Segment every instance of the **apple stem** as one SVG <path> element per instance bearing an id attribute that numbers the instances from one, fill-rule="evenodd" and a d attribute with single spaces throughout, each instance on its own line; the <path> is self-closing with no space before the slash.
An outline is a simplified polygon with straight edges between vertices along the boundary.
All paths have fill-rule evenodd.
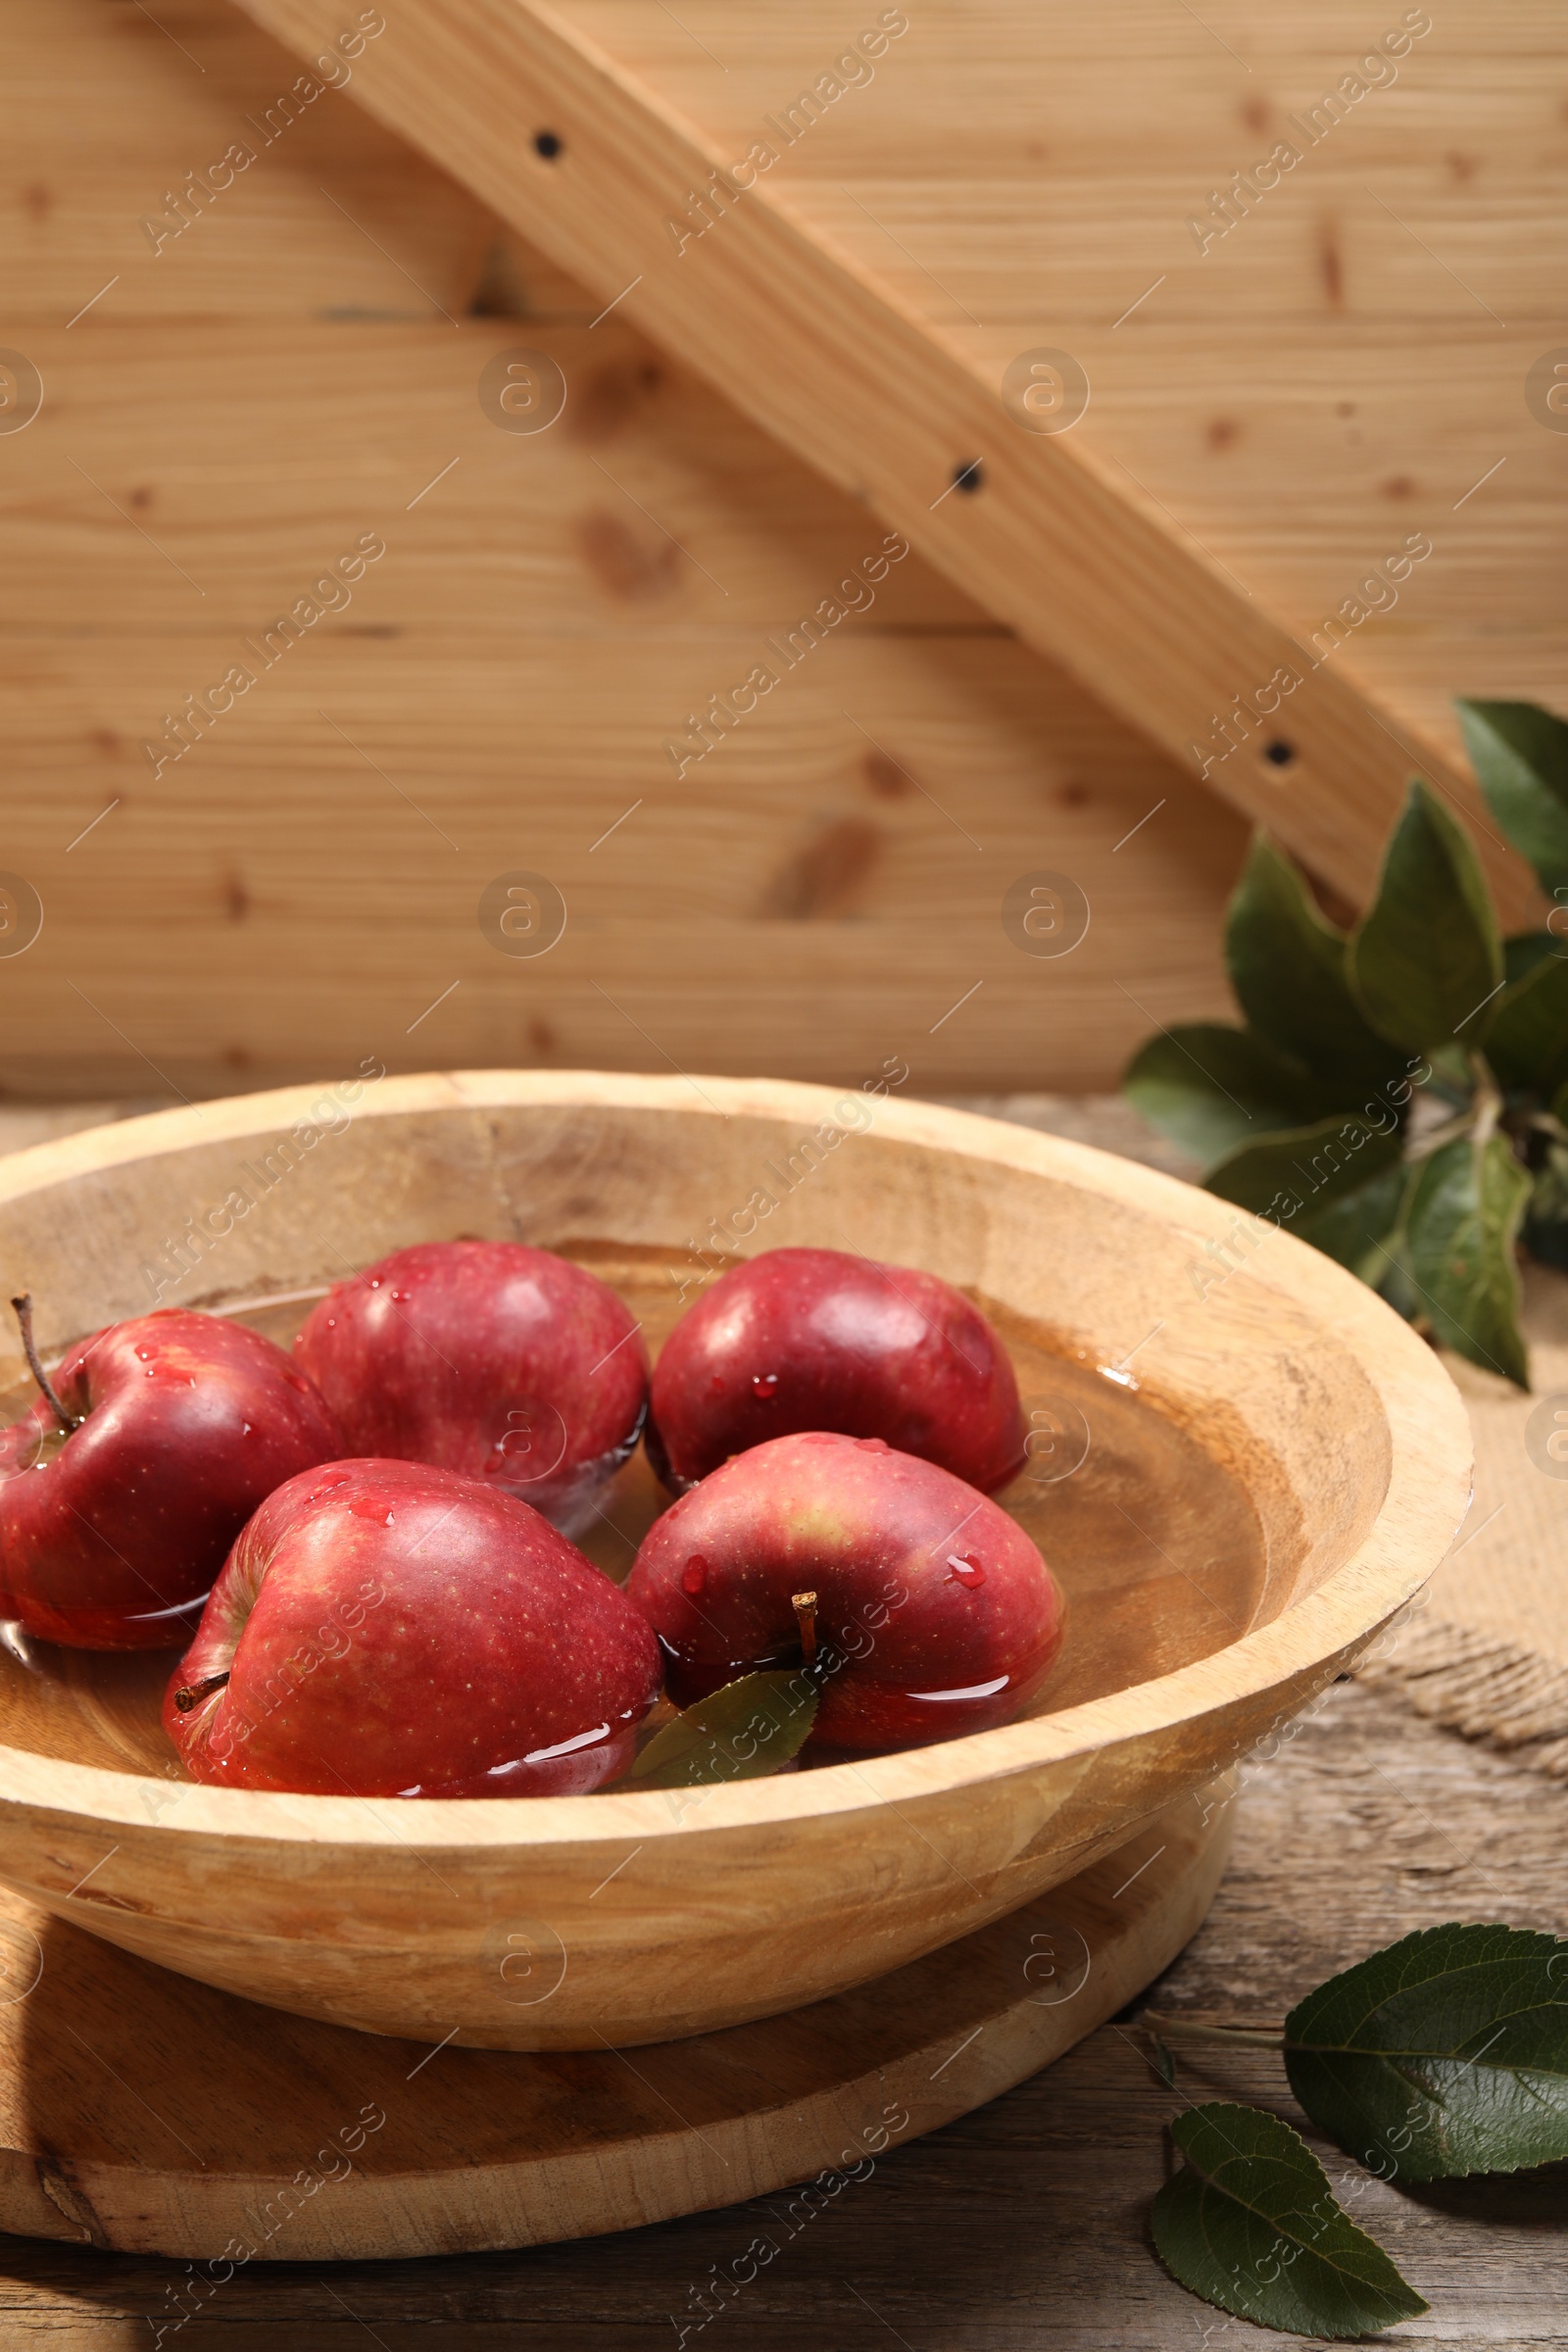
<path id="1" fill-rule="evenodd" d="M 802 1643 L 804 1663 L 808 1666 L 814 1662 L 817 1649 L 815 1615 L 817 1596 L 816 1591 L 807 1591 L 792 1595 L 792 1604 L 798 1619 Z"/>
<path id="2" fill-rule="evenodd" d="M 68 1413 L 44 1370 L 35 1343 L 32 1325 L 32 1300 L 30 1293 L 13 1298 L 11 1302 L 17 1317 L 26 1360 L 37 1387 L 55 1414 L 62 1430 L 68 1435 L 80 1426 L 80 1419 Z"/>
<path id="3" fill-rule="evenodd" d="M 230 1679 L 229 1671 L 224 1671 L 206 1678 L 193 1686 L 178 1688 L 174 1693 L 174 1706 L 179 1713 L 188 1713 L 205 1697 L 227 1685 Z"/>

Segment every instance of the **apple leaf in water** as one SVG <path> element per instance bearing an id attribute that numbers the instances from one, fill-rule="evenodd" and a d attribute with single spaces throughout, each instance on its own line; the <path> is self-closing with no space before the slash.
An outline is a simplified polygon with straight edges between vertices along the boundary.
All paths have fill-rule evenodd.
<path id="1" fill-rule="evenodd" d="M 1306 2113 L 1349 2154 L 1387 2178 L 1421 2181 L 1484 2172 L 1507 2172 L 1568 2158 L 1568 1940 L 1505 1926 L 1449 1924 L 1412 1934 L 1327 1982 L 1299 2003 L 1285 2022 L 1285 2057 L 1292 2089 Z"/>
<path id="2" fill-rule="evenodd" d="M 625 1789 L 686 1787 L 768 1776 L 796 1757 L 810 1732 L 817 1712 L 818 1692 L 814 1677 L 799 1669 L 755 1672 L 739 1678 L 688 1708 L 657 1734 L 616 1786 Z"/>
<path id="3" fill-rule="evenodd" d="M 1280 2119 L 1236 2103 L 1212 2102 L 1187 2109 L 1170 2127 L 1184 2165 L 1156 2195 L 1151 2217 L 1155 2249 L 1178 2281 L 1215 2306 L 1261 2325 L 1298 2335 L 1355 2338 L 1428 2310 L 1387 2255 L 1342 2209 L 1321 2165 L 1298 2134 Z"/>

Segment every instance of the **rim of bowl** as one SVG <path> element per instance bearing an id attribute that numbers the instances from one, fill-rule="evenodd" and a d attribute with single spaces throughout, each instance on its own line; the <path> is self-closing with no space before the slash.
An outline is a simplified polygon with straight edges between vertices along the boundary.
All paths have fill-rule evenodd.
<path id="1" fill-rule="evenodd" d="M 1392 1441 L 1389 1482 L 1374 1521 L 1353 1552 L 1314 1590 L 1209 1656 L 1059 1712 L 895 1754 L 692 1791 L 597 1792 L 583 1796 L 466 1799 L 369 1799 L 221 1788 L 58 1759 L 0 1742 L 0 1803 L 151 1834 L 413 1851 L 606 1845 L 792 1823 L 943 1795 L 1162 1733 L 1329 1666 L 1368 1639 L 1424 1585 L 1461 1524 L 1471 1494 L 1472 1435 L 1460 1396 L 1434 1351 L 1358 1278 L 1283 1230 L 1270 1250 L 1268 1281 L 1333 1332 L 1378 1394 Z M 357 1118 L 530 1107 L 634 1109 L 724 1120 L 739 1114 L 813 1125 L 852 1091 L 795 1081 L 503 1069 L 384 1077 Z M 1147 1216 L 1197 1244 L 1226 1237 L 1235 1205 L 1183 1181 L 1102 1151 L 968 1110 L 880 1097 L 876 1129 L 885 1138 L 1064 1182 Z M 69 1180 L 196 1145 L 265 1134 L 308 1118 L 326 1082 L 217 1100 L 115 1122 L 32 1147 L 0 1161 L 0 1205 Z"/>

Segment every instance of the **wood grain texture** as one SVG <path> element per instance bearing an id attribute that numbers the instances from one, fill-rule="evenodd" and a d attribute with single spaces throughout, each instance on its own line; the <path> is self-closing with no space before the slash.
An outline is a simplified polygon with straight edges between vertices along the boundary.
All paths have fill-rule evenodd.
<path id="1" fill-rule="evenodd" d="M 1256 1528 L 1260 1574 L 1247 1610 L 1149 1663 L 1156 1601 L 1129 1616 L 1101 1682 L 1004 1729 L 906 1753 L 696 1792 L 382 1805 L 178 1785 L 95 1703 L 34 1714 L 55 1687 L 12 1690 L 0 1762 L 0 1877 L 31 1900 L 143 1957 L 269 2004 L 362 2030 L 494 2048 L 569 2050 L 674 2038 L 747 2021 L 847 1989 L 974 1931 L 1075 1874 L 1199 1787 L 1325 1686 L 1419 1588 L 1447 1545 L 1468 1494 L 1468 1431 L 1456 1393 L 1427 1348 L 1363 1285 L 1287 1234 L 1220 1285 L 1193 1283 L 1233 1216 L 1227 1203 L 1108 1155 L 938 1106 L 760 1082 L 491 1073 L 361 1082 L 335 1104 L 308 1089 L 158 1114 L 49 1143 L 0 1165 L 0 1261 L 27 1271 L 44 1350 L 147 1305 L 147 1270 L 211 1203 L 246 1196 L 178 1296 L 190 1305 L 299 1291 L 413 1241 L 469 1231 L 699 1265 L 688 1241 L 787 1166 L 759 1244 L 849 1245 L 970 1288 L 1065 1360 L 1134 1376 L 1161 1418 L 1191 1431 L 1242 1494 Z M 541 1998 L 519 2003 L 503 1965 L 515 1932 L 553 1977 Z M 16 1342 L 0 1352 L 0 1377 L 25 1377 Z"/>
<path id="2" fill-rule="evenodd" d="M 15 642 L 0 651 L 0 730 L 32 789 L 10 796 L 7 858 L 41 893 L 45 928 L 26 954 L 0 960 L 0 1083 L 31 1097 L 99 1089 L 208 1094 L 241 1083 L 344 1074 L 371 1052 L 393 1067 L 433 1059 L 776 1072 L 857 1083 L 902 1055 L 921 1092 L 987 1083 L 1108 1084 L 1153 1024 L 1230 1011 L 1218 946 L 1223 905 L 1246 845 L 1236 821 L 1011 641 L 838 632 L 706 759 L 673 777 L 664 730 L 746 674 L 754 640 L 697 628 L 618 629 L 609 615 L 549 635 L 516 573 L 482 629 L 442 631 L 420 580 L 427 554 L 453 579 L 466 560 L 435 495 L 386 530 L 389 555 L 196 746 L 153 780 L 140 742 L 244 654 L 237 634 Z M 552 876 L 569 910 L 560 946 L 532 960 L 499 954 L 477 915 L 492 877 L 521 868 Z M 1045 869 L 1074 877 L 1092 911 L 1082 944 L 1054 959 L 1026 955 L 1002 925 L 1003 899 L 1016 877 Z M 589 616 L 597 601 L 582 573 L 556 601 Z M 397 617 L 413 599 L 426 613 L 416 630 Z M 383 519 L 373 496 L 346 523 Z"/>
<path id="3" fill-rule="evenodd" d="M 1348 0 L 1306 14 L 1241 0 L 1187 15 L 1156 0 L 1115 0 L 1087 16 L 1018 0 L 936 0 L 875 66 L 875 82 L 847 91 L 782 157 L 769 178 L 794 209 L 995 374 L 1031 344 L 1066 344 L 1090 373 L 1094 399 L 1080 431 L 1304 636 L 1415 526 L 1431 533 L 1436 555 L 1399 598 L 1336 654 L 1393 711 L 1458 754 L 1448 698 L 1457 693 L 1560 699 L 1568 606 L 1556 554 L 1564 500 L 1560 442 L 1525 405 L 1527 370 L 1557 343 L 1567 268 L 1568 146 L 1559 100 L 1568 42 L 1550 0 L 1529 0 L 1500 17 L 1481 0 L 1457 0 L 1371 86 L 1249 213 L 1201 253 L 1187 222 L 1253 165 L 1402 18 L 1399 9 L 1374 21 Z M 843 50 L 849 26 L 824 0 L 756 18 L 739 39 L 720 4 L 668 14 L 622 0 L 564 0 L 563 13 L 735 155 Z"/>
<path id="4" fill-rule="evenodd" d="M 1188 2097 L 1230 2096 L 1276 2106 L 1300 2126 L 1280 2075 L 1265 2056 L 1201 2074 L 1184 2068 L 1175 2099 L 1152 2074 L 1125 2018 L 1105 2025 L 1050 2069 L 963 2120 L 875 2159 L 876 2170 L 809 2220 L 782 2194 L 609 2238 L 500 2255 L 388 2263 L 249 2265 L 205 2298 L 184 2264 L 15 2238 L 0 2243 L 0 2321 L 9 2341 L 58 2352 L 122 2352 L 184 2320 L 163 2342 L 188 2352 L 287 2341 L 291 2352 L 347 2352 L 376 2336 L 393 2352 L 642 2352 L 691 2324 L 689 2343 L 734 2345 L 738 2352 L 858 2352 L 900 2335 L 918 2352 L 1039 2352 L 1066 2342 L 1093 2352 L 1189 2352 L 1220 2319 L 1167 2278 L 1147 2243 L 1147 2209 L 1164 2174 L 1161 2126 Z M 1354 1684 L 1341 1684 L 1241 1788 L 1231 1863 L 1203 1929 L 1150 2000 L 1231 2022 L 1270 2023 L 1315 1982 L 1405 1931 L 1450 1918 L 1493 1918 L 1556 1932 L 1568 1797 Z M 1375 2182 L 1355 2208 L 1434 2308 L 1399 2333 L 1416 2346 L 1558 2346 L 1568 2276 L 1560 2167 L 1542 2174 L 1402 2191 Z M 694 2323 L 760 2235 L 779 2250 L 700 2335 Z M 1336 2150 L 1314 2141 L 1335 2181 L 1358 2178 Z M 1298 2340 L 1249 2330 L 1248 2340 L 1276 2352 Z"/>
<path id="5" fill-rule="evenodd" d="M 967 590 L 1182 760 L 1200 762 L 1217 714 L 1244 698 L 1241 756 L 1203 763 L 1211 782 L 1347 891 L 1364 894 L 1412 757 L 1365 692 L 1308 649 L 1125 471 L 1076 436 L 1019 431 L 999 400 L 995 372 L 758 177 L 741 192 L 724 146 L 584 32 L 545 9 L 497 0 L 481 10 L 398 9 L 357 79 L 361 99 L 541 242 L 607 301 L 614 300 L 842 486 L 860 492 Z M 303 53 L 330 31 L 327 0 L 255 0 L 250 12 Z M 1289 781 L 1282 795 L 1263 750 L 1273 735 L 1250 701 L 1278 673 L 1298 681 L 1288 718 Z M 714 172 L 728 173 L 717 221 L 701 242 L 678 225 L 690 196 Z M 1516 917 L 1534 899 L 1515 859 L 1482 836 L 1494 883 Z M 1475 786 L 1441 748 L 1417 746 L 1414 757 L 1462 807 L 1476 808 Z M 561 147 L 542 158 L 518 123 L 545 128 Z"/>
<path id="6" fill-rule="evenodd" d="M 337 90 L 325 92 L 156 255 L 138 221 L 293 82 L 296 62 L 224 1 L 2 0 L 10 74 L 0 291 L 46 388 L 37 421 L 0 440 L 0 513 L 14 559 L 0 581 L 0 705 L 12 859 L 45 903 L 38 946 L 0 964 L 0 1083 L 29 1094 L 171 1088 L 193 1095 L 383 1058 L 715 1068 L 857 1081 L 901 1049 L 928 1089 L 972 1082 L 1109 1083 L 1152 1023 L 1227 1010 L 1217 935 L 1245 838 L 1238 820 L 917 558 L 904 560 L 714 754 L 678 776 L 666 745 L 879 544 L 881 527 L 686 369 L 602 307 Z M 389 550 L 197 748 L 155 779 L 143 745 L 239 661 L 367 529 Z M 562 950 L 532 964 L 500 957 L 477 930 L 479 893 L 519 862 L 551 871 L 572 909 Z M 1074 876 L 1095 911 L 1084 947 L 1054 963 L 1018 954 L 999 922 L 1009 883 L 1042 866 Z M 549 353 L 570 387 L 561 423 L 536 437 L 500 431 L 476 397 L 484 366 L 520 343 Z"/>
<path id="7" fill-rule="evenodd" d="M 764 659 L 766 634 L 789 628 L 882 546 L 883 530 L 710 389 L 611 318 L 596 328 L 466 318 L 460 326 L 335 320 L 100 322 L 89 339 L 57 326 L 28 335 L 29 356 L 63 398 L 4 444 L 0 514 L 17 560 L 0 588 L 0 638 L 220 635 L 234 659 L 369 529 L 385 536 L 390 558 L 338 597 L 340 617 L 370 612 L 376 628 L 445 640 L 502 628 L 529 638 L 594 634 L 715 639 L 725 659 Z M 859 587 L 854 633 L 1004 639 L 1006 632 L 931 567 L 906 558 Z M 563 371 L 567 403 L 556 426 L 531 436 L 501 430 L 478 397 L 485 368 L 525 342 Z M 664 707 L 659 736 L 685 733 L 681 708 Z"/>
<path id="8" fill-rule="evenodd" d="M 1220 1877 L 1232 1822 L 1216 1791 L 1188 1798 L 1071 1882 L 976 1935 L 851 1993 L 776 2019 L 627 2057 L 607 2044 L 571 2059 L 429 2048 L 289 2019 L 179 1980 L 0 1893 L 0 1951 L 10 2002 L 0 2006 L 0 2229 L 128 2253 L 185 2256 L 205 2263 L 204 2284 L 228 2283 L 241 2248 L 263 2263 L 451 2254 L 598 2235 L 778 2190 L 817 2174 L 868 2179 L 882 2150 L 950 2121 L 1049 2064 L 1159 1975 L 1196 1931 Z"/>
<path id="9" fill-rule="evenodd" d="M 9 66 L 0 110 L 9 167 L 0 195 L 8 331 L 64 326 L 81 305 L 93 304 L 74 331 L 76 342 L 113 323 L 241 318 L 274 324 L 326 315 L 437 321 L 465 310 L 496 230 L 483 207 L 351 103 L 353 63 L 343 62 L 344 85 L 283 107 L 301 76 L 297 60 L 228 6 L 180 4 L 150 13 L 127 0 L 7 0 L 2 16 Z M 237 144 L 254 156 L 224 186 L 212 189 L 209 169 Z M 167 198 L 184 190 L 189 225 L 181 229 Z M 352 25 L 360 8 L 346 3 L 333 26 Z M 190 194 L 193 172 L 210 194 Z"/>
<path id="10" fill-rule="evenodd" d="M 138 219 L 291 81 L 295 61 L 222 0 L 4 0 L 9 89 L 0 280 L 14 338 L 40 351 L 46 407 L 27 432 L 0 437 L 0 509 L 16 558 L 0 584 L 9 816 L 47 908 L 39 946 L 0 967 L 6 1021 L 0 1082 L 30 1092 L 161 1087 L 196 1093 L 383 1057 L 607 1062 L 853 1078 L 901 1050 L 925 1087 L 1107 1084 L 1153 1023 L 1227 1013 L 1216 937 L 1242 828 L 1050 666 L 971 640 L 980 609 L 911 557 L 877 594 L 797 676 L 673 792 L 665 730 L 732 682 L 733 620 L 788 628 L 864 551 L 865 514 L 613 316 L 587 334 L 598 303 L 358 108 L 354 87 L 323 93 L 184 234 L 154 255 Z M 1096 390 L 1085 425 L 1242 579 L 1308 630 L 1414 526 L 1433 533 L 1436 555 L 1336 656 L 1375 678 L 1396 728 L 1446 728 L 1451 691 L 1551 696 L 1562 660 L 1563 584 L 1551 530 L 1558 444 L 1523 409 L 1518 346 L 1425 254 L 1363 192 L 1370 184 L 1507 318 L 1554 264 L 1561 138 L 1529 53 L 1552 57 L 1555 28 L 1529 11 L 1497 28 L 1466 0 L 1363 107 L 1280 199 L 1203 257 L 1180 261 L 1181 211 L 1365 36 L 1344 5 L 1312 29 L 1239 6 L 1215 23 L 1252 74 L 1197 25 L 1124 0 L 1089 33 L 1055 13 L 992 5 L 979 25 L 931 14 L 777 166 L 778 187 L 935 317 L 931 267 L 977 318 L 1082 345 Z M 748 133 L 842 47 L 844 27 L 814 5 L 756 18 L 741 48 L 691 14 L 716 64 L 657 7 L 583 23 L 719 137 Z M 391 515 L 395 552 L 226 724 L 148 792 L 143 730 L 210 683 L 341 549 L 335 531 Z M 479 943 L 470 908 L 521 836 L 545 841 L 579 923 L 554 957 L 507 970 Z M 555 432 L 519 440 L 486 424 L 474 394 L 484 357 L 521 340 L 559 351 L 579 394 Z M 997 911 L 1013 876 L 1041 865 L 1076 876 L 1097 912 L 1073 956 L 1033 966 L 1005 944 Z M 461 848 L 450 892 L 424 855 L 440 838 L 321 721 L 326 709 Z M 565 625 L 596 646 L 514 663 L 512 638 L 558 642 Z M 1174 259 L 1159 291 L 1117 329 L 1110 320 Z M 402 1032 L 456 978 L 462 985 L 411 1039 Z M 390 823 L 346 779 L 360 766 Z M 405 1004 L 405 966 L 430 986 Z"/>

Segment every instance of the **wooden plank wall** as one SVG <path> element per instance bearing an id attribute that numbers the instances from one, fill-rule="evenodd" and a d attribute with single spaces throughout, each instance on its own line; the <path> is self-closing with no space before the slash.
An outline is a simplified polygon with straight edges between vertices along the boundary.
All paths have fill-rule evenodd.
<path id="1" fill-rule="evenodd" d="M 1449 699 L 1459 693 L 1567 700 L 1568 411 L 1547 430 L 1531 375 L 1553 353 L 1568 363 L 1568 18 L 1555 0 L 1449 0 L 1441 8 L 1343 1 L 1215 0 L 1196 11 L 1164 0 L 921 0 L 874 61 L 862 55 L 804 130 L 787 118 L 791 102 L 816 84 L 883 12 L 813 0 L 737 15 L 728 0 L 694 0 L 674 13 L 643 0 L 556 0 L 557 11 L 735 157 L 761 133 L 781 150 L 766 188 L 1000 381 L 1013 357 L 1037 344 L 1069 347 L 1093 386 L 1081 434 L 1310 644 L 1312 633 L 1411 532 L 1434 543 L 1395 605 L 1382 589 L 1333 659 L 1460 758 Z M 1284 141 L 1299 156 L 1269 178 L 1253 170 Z M 1212 200 L 1230 190 L 1229 224 Z"/>
<path id="2" fill-rule="evenodd" d="M 1244 840 L 1239 822 L 910 556 L 709 755 L 677 776 L 665 743 L 882 544 L 883 528 L 621 326 L 357 109 L 350 90 L 327 90 L 265 138 L 298 67 L 223 0 L 172 0 L 152 19 L 129 0 L 4 0 L 3 339 L 41 372 L 44 407 L 24 431 L 0 432 L 0 777 L 6 819 L 0 865 L 39 893 L 45 923 L 25 954 L 0 956 L 0 1084 L 16 1093 L 233 1089 L 354 1066 L 517 1061 L 861 1078 L 896 1057 L 922 1089 L 1103 1085 L 1152 1022 L 1223 1010 L 1215 932 Z M 500 430 L 477 397 L 485 365 L 521 345 L 553 356 L 569 387 L 560 423 L 532 436 Z M 1001 920 L 1007 887 L 1042 868 L 1070 876 L 1092 912 L 1083 943 L 1060 959 L 1021 953 Z M 499 953 L 478 917 L 486 885 L 519 869 L 546 875 L 566 902 L 565 934 L 538 958 Z M 267 667 L 246 649 L 366 539 L 385 547 Z M 239 664 L 257 681 L 155 774 L 145 747 Z M 211 170 L 238 139 L 256 158 L 223 187 Z"/>
<path id="3" fill-rule="evenodd" d="M 869 259 L 858 259 L 772 175 L 839 106 L 852 130 L 838 189 L 883 236 L 886 225 L 852 192 L 854 105 L 911 20 L 893 7 L 774 114 L 753 118 L 751 143 L 710 128 L 544 0 L 385 0 L 388 33 L 361 63 L 360 100 L 653 338 L 682 353 L 784 445 L 879 513 L 963 590 L 1282 840 L 1354 901 L 1370 894 L 1413 765 L 1472 820 L 1483 861 L 1510 929 L 1539 916 L 1539 891 L 1524 862 L 1499 843 L 1470 771 L 1440 740 L 1413 733 L 1338 646 L 1374 615 L 1349 597 L 1308 643 L 1102 444 L 1093 417 L 1071 433 L 1093 381 L 1074 356 L 1026 346 L 1004 367 L 974 312 L 919 263 L 942 304 L 923 318 Z M 1357 102 L 1388 88 L 1432 21 L 1418 6 L 1293 122 L 1305 155 L 1282 140 L 1227 197 L 1198 198 L 1233 231 L 1322 143 L 1300 123 L 1318 118 L 1330 139 Z M 946 70 L 985 18 L 953 8 L 934 16 L 941 46 L 920 129 L 955 129 L 959 146 L 995 114 L 975 74 Z M 337 38 L 336 0 L 242 0 L 248 12 L 309 64 Z M 1057 43 L 1034 9 L 1008 61 L 1037 110 L 1053 91 Z M 1398 541 L 1363 593 L 1379 610 L 1435 551 L 1430 531 Z M 1094 67 L 1112 104 L 1120 64 L 1112 15 L 1096 20 Z M 1006 228 L 1027 189 L 992 189 L 991 240 L 1006 260 Z M 1063 415 L 1027 414 L 1031 405 L 1053 384 L 1075 387 Z M 1164 271 L 1108 321 L 1111 335 L 1167 282 Z M 974 331 L 955 337 L 941 313 L 962 308 Z M 1492 479 L 1507 458 L 1494 458 L 1452 510 Z M 1064 318 L 1035 315 L 1036 331 L 1067 330 Z M 1223 231 L 1186 223 L 1204 246 Z M 683 46 L 699 38 L 672 17 Z"/>

